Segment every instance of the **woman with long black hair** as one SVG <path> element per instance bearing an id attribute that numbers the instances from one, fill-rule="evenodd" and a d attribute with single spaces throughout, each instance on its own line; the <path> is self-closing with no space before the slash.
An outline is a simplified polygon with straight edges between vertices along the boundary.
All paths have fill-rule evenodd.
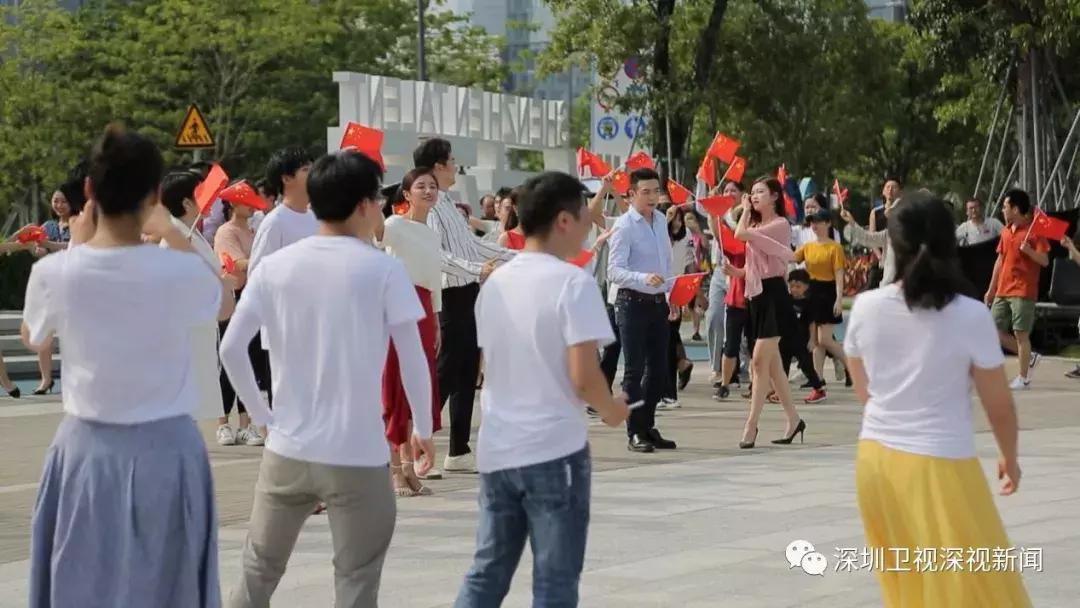
<path id="1" fill-rule="evenodd" d="M 22 337 L 27 346 L 38 351 L 54 333 L 64 344 L 62 379 L 65 415 L 47 454 L 32 521 L 30 606 L 77 606 L 95 599 L 114 607 L 219 607 L 217 525 L 210 468 L 206 448 L 192 415 L 199 403 L 193 371 L 192 328 L 228 316 L 232 310 L 232 292 L 193 251 L 190 243 L 158 200 L 164 162 L 152 140 L 111 124 L 94 146 L 85 187 L 90 203 L 73 223 L 70 248 L 36 262 L 28 282 Z M 169 250 L 143 243 L 143 232 L 169 244 Z"/>
<path id="2" fill-rule="evenodd" d="M 758 422 L 770 389 L 778 396 L 787 418 L 784 437 L 772 441 L 777 444 L 790 444 L 796 435 L 802 435 L 807 427 L 793 404 L 787 376 L 781 363 L 780 338 L 795 335 L 795 319 L 793 306 L 785 278 L 793 255 L 791 248 L 791 227 L 786 217 L 781 184 L 776 179 L 764 176 L 754 183 L 750 193 L 742 198 L 743 211 L 735 232 L 735 238 L 746 242 L 745 288 L 751 332 L 755 339 L 751 360 L 753 375 L 750 411 L 739 447 L 745 449 L 754 447 L 758 432 Z"/>
<path id="3" fill-rule="evenodd" d="M 1016 492 L 1022 475 L 1018 463 L 1018 427 L 1013 398 L 1004 372 L 1004 360 L 990 312 L 981 302 L 963 295 L 967 287 L 959 265 L 952 212 L 948 204 L 936 199 L 909 199 L 889 214 L 888 233 L 894 255 L 897 281 L 858 296 L 852 309 L 844 343 L 857 397 L 865 406 L 856 463 L 857 496 L 868 546 L 884 552 L 886 560 L 877 570 L 884 606 L 1004 606 L 1019 608 L 1031 605 L 1019 573 L 1014 568 L 949 569 L 945 549 L 926 568 L 910 569 L 898 564 L 898 548 L 1000 548 L 1011 547 L 976 453 L 971 396 L 972 388 L 978 393 L 999 449 L 998 475 L 1003 496 Z"/>
<path id="4" fill-rule="evenodd" d="M 681 408 L 678 398 L 678 391 L 684 389 L 688 383 L 693 369 L 693 364 L 686 355 L 685 347 L 681 338 L 682 308 L 675 319 L 669 318 L 668 366 L 669 370 L 664 392 L 661 400 L 657 405 L 657 410 L 668 410 Z M 691 235 L 686 225 L 685 218 L 686 212 L 683 208 L 672 205 L 666 211 L 668 234 L 671 241 L 672 258 L 671 269 L 675 276 L 685 273 L 691 257 Z"/>

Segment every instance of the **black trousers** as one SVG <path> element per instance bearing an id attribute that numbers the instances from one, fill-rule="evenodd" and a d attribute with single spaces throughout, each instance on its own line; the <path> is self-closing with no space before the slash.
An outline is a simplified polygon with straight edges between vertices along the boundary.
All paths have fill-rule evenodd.
<path id="1" fill-rule="evenodd" d="M 627 435 L 644 434 L 654 428 L 656 407 L 667 384 L 670 328 L 667 320 L 669 308 L 664 297 L 647 295 L 624 289 L 618 293 L 615 312 L 624 359 L 624 369 L 622 388 L 631 404 L 643 400 L 644 405 L 631 411 L 627 424 Z"/>
<path id="2" fill-rule="evenodd" d="M 257 384 L 260 390 L 265 390 L 269 393 L 269 372 L 268 357 L 263 349 L 258 334 L 249 344 L 248 350 L 249 358 L 255 371 Z M 239 398 L 227 375 L 223 366 L 220 366 L 219 383 L 222 395 L 224 416 L 229 416 L 235 404 L 238 413 L 243 414 L 247 412 L 243 403 Z M 223 337 L 230 321 L 219 321 L 219 340 Z M 263 362 L 264 358 L 267 362 L 263 370 Z"/>
<path id="3" fill-rule="evenodd" d="M 668 350 L 667 348 L 668 368 L 667 383 L 662 397 L 676 401 L 678 390 L 677 386 L 678 380 L 678 366 L 680 361 L 686 358 L 686 354 L 684 345 L 681 339 L 680 331 L 682 320 L 681 318 L 674 321 L 668 321 L 669 329 Z"/>
<path id="4" fill-rule="evenodd" d="M 798 367 L 806 377 L 811 387 L 815 389 L 823 388 L 824 384 L 814 366 L 812 354 L 807 348 L 809 337 L 807 333 L 803 332 L 801 334 L 790 338 L 781 338 L 780 346 L 783 368 L 786 376 L 790 373 L 790 366 L 793 359 L 797 362 Z"/>
<path id="5" fill-rule="evenodd" d="M 465 286 L 442 289 L 442 309 L 440 313 L 441 346 L 437 359 L 437 372 L 443 407 L 449 402 L 450 428 L 449 456 L 460 456 L 471 452 L 469 445 L 476 385 L 478 377 L 480 360 L 474 309 L 479 291 L 479 284 L 473 283 Z"/>
<path id="6" fill-rule="evenodd" d="M 610 390 L 613 386 L 617 371 L 618 363 L 621 352 L 621 345 L 619 337 L 619 330 L 616 323 L 615 310 L 614 306 L 610 304 L 605 304 L 613 332 L 615 338 L 613 342 L 603 347 L 601 351 L 601 368 L 606 378 Z"/>

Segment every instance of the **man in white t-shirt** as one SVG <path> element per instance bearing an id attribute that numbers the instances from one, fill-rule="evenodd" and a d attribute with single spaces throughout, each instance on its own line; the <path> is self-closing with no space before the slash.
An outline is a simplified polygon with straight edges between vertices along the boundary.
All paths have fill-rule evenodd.
<path id="1" fill-rule="evenodd" d="M 565 260 L 576 256 L 593 221 L 583 202 L 580 182 L 567 174 L 550 172 L 531 178 L 522 187 L 517 209 L 527 241 L 524 251 L 494 272 L 481 289 L 476 308 L 478 340 L 484 356 L 485 382 L 481 397 L 482 417 L 477 449 L 480 478 L 480 518 L 476 556 L 455 603 L 456 607 L 499 606 L 507 592 L 527 538 L 533 551 L 533 606 L 576 606 L 589 520 L 591 463 L 587 442 L 586 404 L 595 408 L 608 426 L 620 426 L 629 414 L 623 396 L 612 397 L 599 364 L 597 349 L 614 338 L 594 277 Z"/>
<path id="2" fill-rule="evenodd" d="M 282 199 L 258 224 L 249 258 L 248 271 L 252 273 L 265 257 L 304 238 L 314 235 L 319 227 L 316 218 L 310 209 L 306 183 L 313 159 L 309 152 L 299 147 L 288 147 L 277 152 L 271 157 L 267 167 L 267 187 L 274 192 L 281 193 Z M 255 365 L 260 388 L 266 391 L 272 404 L 273 399 L 271 365 L 265 353 L 271 349 L 266 332 L 260 332 L 258 338 L 263 356 L 257 358 Z"/>
<path id="3" fill-rule="evenodd" d="M 966 201 L 965 208 L 967 220 L 959 225 L 956 229 L 956 236 L 958 245 L 964 247 L 978 244 L 998 238 L 1004 229 L 1004 225 L 994 217 L 986 217 L 984 205 L 981 200 L 974 198 Z"/>
<path id="4" fill-rule="evenodd" d="M 320 500 L 327 504 L 334 550 L 336 606 L 376 606 L 382 566 L 394 529 L 396 509 L 388 468 L 389 456 L 382 417 L 381 378 L 390 338 L 394 341 L 414 424 L 413 448 L 423 455 L 420 470 L 429 469 L 434 458 L 429 372 L 416 323 L 425 314 L 403 264 L 371 246 L 374 227 L 383 221 L 378 196 L 381 171 L 374 161 L 355 151 L 340 151 L 319 159 L 312 167 L 309 187 L 313 209 L 320 222 L 317 234 L 266 258 L 252 273 L 222 343 L 220 358 L 253 419 L 270 427 L 259 475 L 243 559 L 243 576 L 228 605 L 233 607 L 268 606 L 305 519 Z M 259 393 L 246 348 L 261 326 L 266 328 L 277 376 L 273 414 Z"/>

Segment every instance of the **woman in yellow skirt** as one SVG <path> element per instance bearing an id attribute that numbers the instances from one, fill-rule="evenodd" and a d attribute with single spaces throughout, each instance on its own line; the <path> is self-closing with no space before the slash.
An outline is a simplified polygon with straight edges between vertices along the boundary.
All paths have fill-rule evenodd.
<path id="1" fill-rule="evenodd" d="M 1014 494 L 1019 484 L 1016 413 L 991 315 L 982 303 L 961 295 L 965 282 L 959 268 L 952 215 L 944 202 L 926 199 L 905 202 L 889 221 L 889 235 L 896 259 L 898 282 L 858 296 L 852 309 L 844 342 L 856 393 L 865 406 L 856 466 L 857 495 L 865 532 L 886 607 L 1010 608 L 1031 606 L 1020 575 L 1021 557 L 1010 545 L 976 454 L 970 393 L 975 386 L 1001 451 L 998 469 L 1002 495 Z"/>

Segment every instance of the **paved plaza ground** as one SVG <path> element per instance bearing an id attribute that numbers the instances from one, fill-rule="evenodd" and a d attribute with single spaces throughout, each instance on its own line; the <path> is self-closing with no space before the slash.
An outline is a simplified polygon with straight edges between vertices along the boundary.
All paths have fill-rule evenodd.
<path id="1" fill-rule="evenodd" d="M 626 452 L 624 432 L 593 423 L 591 441 L 595 462 L 591 527 L 582 590 L 582 606 L 633 608 L 866 607 L 880 605 L 877 585 L 871 572 L 835 572 L 837 547 L 863 547 L 862 528 L 855 502 L 853 464 L 861 411 L 849 389 L 832 389 L 827 403 L 799 408 L 808 426 L 805 445 L 773 446 L 767 441 L 780 435 L 784 426 L 779 407 L 769 407 L 762 421 L 760 447 L 746 452 L 736 448 L 747 405 L 740 399 L 718 404 L 710 398 L 702 368 L 681 398 L 684 408 L 660 416 L 659 428 L 679 443 L 678 451 L 643 455 Z M 1014 546 L 1041 550 L 1043 572 L 1027 571 L 1023 576 L 1036 607 L 1075 607 L 1080 591 L 1080 475 L 1077 444 L 1080 440 L 1080 382 L 1065 379 L 1066 361 L 1046 360 L 1036 373 L 1036 389 L 1018 396 L 1024 478 L 1018 495 L 996 499 Z M 431 608 L 451 605 L 472 556 L 476 518 L 476 475 L 456 475 L 430 484 L 437 495 L 400 500 L 396 532 L 383 575 L 381 605 L 391 608 Z M 29 522 L 44 453 L 60 418 L 58 397 L 2 401 L 0 413 L 0 607 L 26 606 Z M 213 443 L 213 422 L 202 424 L 211 452 L 221 522 L 220 541 L 222 586 L 226 594 L 235 585 L 261 448 L 220 447 Z M 331 547 L 326 517 L 316 515 L 308 521 L 273 604 L 282 607 L 326 607 L 332 605 Z M 798 568 L 790 569 L 783 553 L 790 540 L 809 540 L 830 562 L 823 576 L 809 576 Z M 506 607 L 530 606 L 530 559 L 523 559 Z M 992 473 L 997 452 L 980 409 L 978 444 L 985 471 Z M 440 434 L 438 448 L 444 455 L 446 434 Z"/>

